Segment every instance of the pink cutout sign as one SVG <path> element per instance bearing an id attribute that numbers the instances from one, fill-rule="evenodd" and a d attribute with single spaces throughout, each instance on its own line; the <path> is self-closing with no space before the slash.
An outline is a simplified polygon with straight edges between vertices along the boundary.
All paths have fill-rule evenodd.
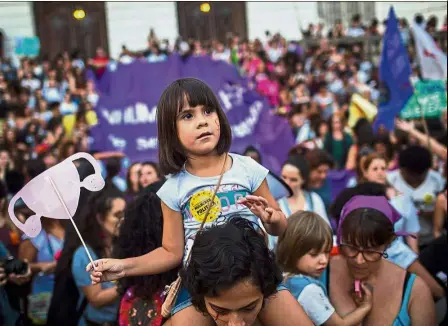
<path id="1" fill-rule="evenodd" d="M 36 237 L 41 231 L 42 227 L 40 219 L 43 216 L 56 219 L 70 219 L 76 230 L 84 246 L 85 244 L 72 218 L 78 208 L 81 186 L 90 191 L 99 191 L 104 188 L 105 182 L 101 175 L 101 170 L 98 162 L 89 154 L 81 152 L 73 155 L 35 177 L 22 188 L 12 199 L 9 204 L 8 211 L 11 219 L 15 225 L 29 237 Z M 88 176 L 81 182 L 79 174 L 73 161 L 81 158 L 85 159 L 91 163 L 94 169 L 95 173 Z M 15 203 L 21 198 L 28 207 L 36 213 L 31 216 L 23 223 L 15 216 L 14 209 Z"/>

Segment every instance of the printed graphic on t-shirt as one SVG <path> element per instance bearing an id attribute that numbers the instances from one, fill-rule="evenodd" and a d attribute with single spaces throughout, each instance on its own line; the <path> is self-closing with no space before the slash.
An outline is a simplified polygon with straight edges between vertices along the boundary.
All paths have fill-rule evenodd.
<path id="1" fill-rule="evenodd" d="M 435 201 L 436 197 L 434 193 L 425 193 L 422 199 L 418 199 L 414 198 L 413 199 L 414 204 L 418 211 L 422 213 L 430 212 L 434 211 L 435 207 Z"/>
<path id="2" fill-rule="evenodd" d="M 221 185 L 216 196 L 213 201 L 209 214 L 207 218 L 206 224 L 210 223 L 218 219 L 221 215 L 226 216 L 231 214 L 240 213 L 244 214 L 247 209 L 244 205 L 238 204 L 239 199 L 248 195 L 249 191 L 243 187 L 238 185 Z M 181 209 L 185 227 L 194 229 L 199 227 L 205 217 L 208 207 L 212 200 L 214 187 L 212 186 L 202 188 L 189 197 L 183 205 Z"/>
<path id="3" fill-rule="evenodd" d="M 222 209 L 220 201 L 218 195 L 213 198 L 213 191 L 207 190 L 203 190 L 194 194 L 191 198 L 188 204 L 191 217 L 198 222 L 202 223 L 206 216 L 208 210 L 208 214 L 206 222 L 211 222 L 215 220 L 219 215 Z M 212 197 L 214 202 L 212 204 Z M 209 205 L 211 207 L 209 210 Z"/>
<path id="4" fill-rule="evenodd" d="M 258 218 L 244 205 L 238 204 L 238 200 L 250 194 L 247 188 L 238 185 L 233 184 L 229 185 L 221 185 L 216 196 L 213 201 L 209 214 L 203 228 L 225 223 L 230 219 L 233 214 L 238 215 L 256 223 Z M 185 232 L 185 259 L 193 244 L 196 233 L 205 217 L 208 207 L 212 201 L 213 194 L 215 186 L 207 186 L 200 189 L 191 195 L 181 207 L 181 212 L 183 220 Z"/>

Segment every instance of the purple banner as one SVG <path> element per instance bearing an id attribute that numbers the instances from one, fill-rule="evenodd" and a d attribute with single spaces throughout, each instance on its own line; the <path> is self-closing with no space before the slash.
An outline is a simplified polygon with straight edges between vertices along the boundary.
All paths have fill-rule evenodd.
<path id="1" fill-rule="evenodd" d="M 286 160 L 288 151 L 294 144 L 292 132 L 286 120 L 273 115 L 270 111 L 265 98 L 249 88 L 247 79 L 240 77 L 235 67 L 221 61 L 215 61 L 208 57 L 192 57 L 185 59 L 178 56 L 170 56 L 167 62 L 151 63 L 143 61 L 136 61 L 130 64 L 113 64 L 96 83 L 100 96 L 96 109 L 99 124 L 92 129 L 93 148 L 97 150 L 116 150 L 124 152 L 129 158 L 131 162 L 147 160 L 157 161 L 157 145 L 156 106 L 160 96 L 165 88 L 176 79 L 187 77 L 194 77 L 200 79 L 209 85 L 217 96 L 231 124 L 233 137 L 232 152 L 242 153 L 247 146 L 252 145 L 260 150 L 263 160 L 263 165 L 279 174 L 282 163 Z"/>

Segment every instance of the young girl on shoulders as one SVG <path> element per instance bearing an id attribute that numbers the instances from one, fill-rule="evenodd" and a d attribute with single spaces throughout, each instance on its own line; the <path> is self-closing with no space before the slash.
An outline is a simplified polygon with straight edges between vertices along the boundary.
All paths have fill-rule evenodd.
<path id="1" fill-rule="evenodd" d="M 159 165 L 163 173 L 170 176 L 157 194 L 162 201 L 163 223 L 163 233 L 162 246 L 142 256 L 120 260 L 106 259 L 95 261 L 95 271 L 89 263 L 87 270 L 92 270 L 91 277 L 94 283 L 106 280 L 115 280 L 125 276 L 152 275 L 165 272 L 179 265 L 188 255 L 199 227 L 204 219 L 208 206 L 212 201 L 212 207 L 208 215 L 204 227 L 226 222 L 235 213 L 255 223 L 259 217 L 269 234 L 279 236 L 286 230 L 286 219 L 269 190 L 266 179 L 268 170 L 250 158 L 230 153 L 232 135 L 229 123 L 214 93 L 205 83 L 193 78 L 185 78 L 173 82 L 163 93 L 158 104 L 157 116 L 159 147 Z M 285 314 L 284 307 L 288 306 L 291 313 L 287 320 L 293 325 L 310 323 L 306 315 L 288 291 L 279 291 L 264 308 L 261 317 L 264 323 L 271 325 L 290 325 L 284 319 Z M 213 325 L 213 321 L 196 311 L 192 305 L 190 296 L 181 289 L 179 295 L 172 311 L 172 322 L 184 325 Z M 223 177 L 214 200 L 213 194 L 222 173 Z"/>
<path id="2" fill-rule="evenodd" d="M 317 214 L 306 211 L 299 211 L 288 218 L 288 225 L 284 234 L 280 236 L 277 248 L 277 259 L 285 274 L 284 282 L 287 287 L 302 306 L 315 325 L 331 326 L 336 325 L 359 325 L 372 308 L 372 294 L 368 285 L 361 283 L 361 290 L 359 294 L 353 293 L 358 308 L 344 317 L 339 316 L 330 302 L 325 287 L 319 279 L 327 267 L 329 260 L 329 256 L 333 243 L 333 236 L 330 226 Z"/>

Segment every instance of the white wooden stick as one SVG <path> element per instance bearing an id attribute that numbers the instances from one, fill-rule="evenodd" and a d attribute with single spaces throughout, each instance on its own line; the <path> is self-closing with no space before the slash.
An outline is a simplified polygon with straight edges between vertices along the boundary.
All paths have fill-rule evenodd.
<path id="1" fill-rule="evenodd" d="M 89 258 L 93 268 L 95 267 L 93 260 L 85 243 L 68 209 L 63 199 L 56 186 L 51 177 L 47 177 L 48 180 L 52 186 L 55 192 L 64 208 L 78 235 L 82 243 Z"/>

